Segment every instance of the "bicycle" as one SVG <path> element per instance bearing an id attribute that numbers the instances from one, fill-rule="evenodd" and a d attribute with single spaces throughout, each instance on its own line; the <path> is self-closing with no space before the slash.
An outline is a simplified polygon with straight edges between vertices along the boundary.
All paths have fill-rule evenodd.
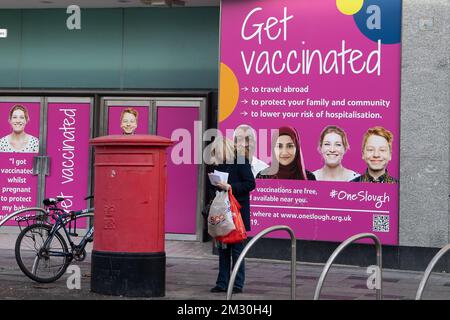
<path id="1" fill-rule="evenodd" d="M 72 241 L 72 237 L 78 237 L 77 228 L 77 221 L 82 218 L 93 217 L 94 208 L 90 208 L 79 211 L 66 211 L 57 206 L 59 203 L 64 201 L 64 197 L 44 199 L 44 205 L 46 208 L 46 214 L 36 223 L 27 226 L 20 233 L 16 241 L 15 248 L 15 258 L 20 268 L 25 275 L 36 282 L 45 283 L 53 282 L 59 279 L 64 273 L 73 260 L 80 262 L 86 258 L 86 252 L 85 248 L 88 243 L 93 241 L 94 227 L 90 225 L 87 232 L 82 238 L 80 242 L 76 244 Z M 69 248 L 60 230 L 63 230 L 70 246 Z M 52 224 L 50 218 L 55 219 Z M 86 197 L 86 200 L 93 197 Z"/>

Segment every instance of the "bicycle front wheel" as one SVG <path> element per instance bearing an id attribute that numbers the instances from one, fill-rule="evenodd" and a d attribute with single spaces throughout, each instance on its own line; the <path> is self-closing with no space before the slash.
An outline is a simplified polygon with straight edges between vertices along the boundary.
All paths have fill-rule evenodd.
<path id="1" fill-rule="evenodd" d="M 15 255 L 17 263 L 24 274 L 34 281 L 42 283 L 48 283 L 53 282 L 60 278 L 65 272 L 71 261 L 69 251 L 66 242 L 59 232 L 54 233 L 46 246 L 45 243 L 49 236 L 52 227 L 44 224 L 34 224 L 25 228 L 19 235 L 16 241 L 15 250 Z"/>

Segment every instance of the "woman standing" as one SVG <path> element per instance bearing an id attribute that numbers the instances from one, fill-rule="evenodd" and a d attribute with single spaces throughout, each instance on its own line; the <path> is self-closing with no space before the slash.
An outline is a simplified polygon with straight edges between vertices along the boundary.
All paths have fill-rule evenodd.
<path id="1" fill-rule="evenodd" d="M 321 134 L 318 148 L 319 152 L 322 156 L 324 161 L 324 166 L 321 168 L 313 172 L 317 180 L 324 181 L 350 181 L 359 176 L 359 174 L 346 168 L 342 164 L 343 158 L 349 147 L 347 136 L 344 130 L 336 126 L 326 126 Z"/>
<path id="2" fill-rule="evenodd" d="M 209 198 L 213 199 L 215 195 L 216 191 L 227 191 L 231 188 L 234 196 L 241 206 L 240 212 L 247 232 L 250 231 L 250 193 L 255 187 L 255 180 L 248 160 L 242 158 L 237 158 L 234 143 L 230 140 L 223 137 L 217 137 L 211 145 L 211 161 L 212 165 L 208 167 L 207 172 L 210 173 L 215 170 L 228 173 L 228 181 L 223 181 L 214 186 L 209 183 Z M 211 289 L 211 292 L 226 292 L 229 282 L 232 268 L 235 264 L 244 248 L 244 242 L 226 245 L 217 242 L 219 254 L 219 272 L 216 283 L 216 286 Z M 245 279 L 245 266 L 243 262 L 239 268 L 233 290 L 233 293 L 242 293 Z"/>
<path id="3" fill-rule="evenodd" d="M 277 135 L 272 136 L 272 162 L 269 168 L 264 170 L 258 174 L 257 178 L 266 179 L 285 179 L 308 180 L 316 180 L 313 174 L 305 169 L 298 131 L 292 127 L 280 127 Z"/>
<path id="4" fill-rule="evenodd" d="M 9 117 L 8 121 L 12 128 L 12 132 L 4 137 L 0 139 L 0 152 L 12 152 L 35 153 L 39 153 L 39 140 L 35 137 L 25 132 L 25 128 L 30 119 L 28 111 L 24 106 L 20 105 L 14 105 L 11 109 L 9 113 Z"/>

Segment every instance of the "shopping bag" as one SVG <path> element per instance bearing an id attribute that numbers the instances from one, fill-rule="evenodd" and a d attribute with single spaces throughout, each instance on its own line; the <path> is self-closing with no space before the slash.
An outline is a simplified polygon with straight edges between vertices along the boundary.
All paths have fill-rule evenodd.
<path id="1" fill-rule="evenodd" d="M 216 237 L 216 240 L 223 243 L 228 244 L 238 243 L 243 241 L 243 240 L 247 239 L 247 236 L 245 227 L 240 211 L 241 206 L 232 193 L 231 188 L 229 191 L 229 198 L 233 220 L 236 229 L 232 231 L 228 234 L 224 236 Z"/>
<path id="2" fill-rule="evenodd" d="M 231 210 L 231 205 L 229 199 L 229 194 L 224 191 L 216 191 L 216 195 L 210 207 L 207 221 L 208 223 L 208 233 L 213 237 L 223 236 L 228 234 L 235 229 L 233 218 Z"/>

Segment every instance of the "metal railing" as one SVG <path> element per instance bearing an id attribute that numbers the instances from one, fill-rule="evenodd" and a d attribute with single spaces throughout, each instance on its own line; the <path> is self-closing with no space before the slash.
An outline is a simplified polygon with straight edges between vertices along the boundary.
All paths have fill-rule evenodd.
<path id="1" fill-rule="evenodd" d="M 381 243 L 377 236 L 373 234 L 369 233 L 362 233 L 353 236 L 349 238 L 339 245 L 328 260 L 322 272 L 317 285 L 314 297 L 314 300 L 319 300 L 324 281 L 334 261 L 341 252 L 349 245 L 355 241 L 366 238 L 370 238 L 374 241 L 376 248 L 377 260 L 378 272 L 376 280 L 377 284 L 376 289 L 377 294 L 376 295 L 377 300 L 382 300 L 382 254 Z"/>
<path id="2" fill-rule="evenodd" d="M 423 292 L 426 285 L 428 281 L 432 271 L 437 263 L 442 257 L 445 254 L 449 251 L 450 251 L 450 244 L 448 244 L 439 251 L 433 258 L 430 262 L 426 269 L 423 277 L 420 283 L 416 296 L 415 300 L 421 300 L 422 298 Z"/>
<path id="3" fill-rule="evenodd" d="M 273 226 L 266 229 L 257 234 L 246 246 L 240 255 L 233 269 L 231 277 L 229 283 L 227 291 L 227 300 L 231 300 L 232 295 L 232 291 L 239 268 L 248 252 L 255 243 L 261 238 L 265 235 L 274 231 L 281 230 L 286 230 L 290 234 L 291 240 L 291 299 L 295 301 L 296 295 L 296 238 L 292 229 L 287 226 L 281 226 Z"/>
<path id="4" fill-rule="evenodd" d="M 42 208 L 36 207 L 32 208 L 25 208 L 14 212 L 7 216 L 2 220 L 0 222 L 0 227 L 2 226 L 11 219 L 19 215 L 29 211 L 32 212 L 38 211 L 45 215 L 46 214 L 46 210 Z"/>

